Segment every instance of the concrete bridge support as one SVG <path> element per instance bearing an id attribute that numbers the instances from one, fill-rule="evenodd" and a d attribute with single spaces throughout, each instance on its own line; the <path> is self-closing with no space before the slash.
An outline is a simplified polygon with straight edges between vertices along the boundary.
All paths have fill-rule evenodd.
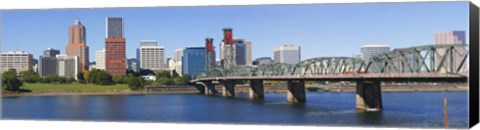
<path id="1" fill-rule="evenodd" d="M 379 81 L 357 81 L 356 86 L 356 108 L 359 110 L 365 110 L 369 108 L 376 108 L 380 110 L 381 110 L 383 106 L 382 105 L 381 86 L 381 82 Z"/>
<path id="2" fill-rule="evenodd" d="M 234 89 L 235 83 L 232 81 L 225 81 L 223 84 L 224 88 L 223 86 L 223 90 L 222 93 L 224 97 L 229 97 L 233 96 L 231 97 L 235 96 L 235 87 Z"/>
<path id="3" fill-rule="evenodd" d="M 201 83 L 197 83 L 193 85 L 196 87 L 195 88 L 200 92 L 198 93 L 204 94 L 205 92 L 205 88 L 203 84 Z"/>
<path id="4" fill-rule="evenodd" d="M 263 80 L 250 80 L 249 98 L 249 99 L 253 100 L 264 99 L 264 89 Z"/>
<path id="5" fill-rule="evenodd" d="M 208 82 L 203 82 L 204 86 L 204 91 L 205 95 L 212 95 L 218 93 L 218 92 L 215 88 L 214 83 L 213 85 L 212 81 L 206 81 Z"/>
<path id="6" fill-rule="evenodd" d="M 290 103 L 302 103 L 306 102 L 305 87 L 304 81 L 302 80 L 289 80 L 288 83 L 287 100 Z"/>

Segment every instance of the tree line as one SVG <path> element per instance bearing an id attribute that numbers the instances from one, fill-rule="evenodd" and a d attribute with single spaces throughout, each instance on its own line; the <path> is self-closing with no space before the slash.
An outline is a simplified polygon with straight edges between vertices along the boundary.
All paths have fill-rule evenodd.
<path id="1" fill-rule="evenodd" d="M 126 73 L 128 74 L 125 76 L 112 76 L 103 70 L 97 69 L 93 69 L 84 73 L 79 73 L 76 75 L 76 79 L 71 77 L 66 77 L 55 75 L 50 75 L 42 77 L 33 71 L 22 71 L 18 73 L 15 69 L 10 69 L 7 71 L 3 72 L 2 77 L 3 89 L 11 91 L 19 91 L 24 82 L 29 83 L 43 83 L 66 84 L 70 84 L 74 83 L 81 84 L 111 85 L 118 84 L 127 84 L 131 90 L 136 90 L 143 89 L 147 85 L 159 86 L 174 85 L 185 85 L 189 82 L 188 73 L 182 77 L 174 71 L 171 75 L 168 71 L 160 71 L 156 73 L 150 70 L 143 70 L 139 73 L 129 70 Z M 141 73 L 156 74 L 156 80 L 154 81 L 145 80 L 141 75 Z"/>

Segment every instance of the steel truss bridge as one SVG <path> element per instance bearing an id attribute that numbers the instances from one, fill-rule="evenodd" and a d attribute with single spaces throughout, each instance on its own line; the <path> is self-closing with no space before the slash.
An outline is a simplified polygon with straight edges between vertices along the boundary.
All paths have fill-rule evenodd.
<path id="1" fill-rule="evenodd" d="M 376 55 L 368 60 L 364 60 L 350 57 L 318 57 L 302 61 L 297 64 L 274 63 L 256 66 L 236 66 L 226 69 L 217 67 L 200 75 L 195 77 L 191 82 L 196 84 L 200 91 L 207 94 L 216 93 L 216 90 L 212 90 L 212 81 L 217 81 L 225 86 L 223 93 L 224 96 L 234 96 L 234 84 L 239 81 L 250 81 L 251 89 L 251 98 L 263 98 L 263 92 L 255 92 L 257 91 L 263 91 L 263 80 L 273 80 L 288 81 L 289 93 L 288 100 L 292 102 L 305 102 L 304 81 L 357 81 L 357 108 L 366 108 L 381 107 L 381 97 L 380 82 L 390 81 L 401 82 L 467 82 L 468 74 L 468 69 L 467 64 L 469 53 L 467 45 L 457 44 L 445 44 L 443 45 L 430 45 L 396 49 L 388 53 Z"/>

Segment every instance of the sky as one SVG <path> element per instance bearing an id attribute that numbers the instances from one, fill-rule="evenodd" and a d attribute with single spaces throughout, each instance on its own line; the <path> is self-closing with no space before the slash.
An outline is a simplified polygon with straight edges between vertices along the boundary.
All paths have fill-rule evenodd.
<path id="1" fill-rule="evenodd" d="M 90 48 L 90 61 L 95 61 L 95 52 L 105 47 L 105 17 L 124 17 L 125 37 L 127 41 L 127 58 L 136 58 L 136 50 L 140 45 L 140 40 L 158 40 L 158 44 L 164 47 L 166 58 L 173 57 L 175 49 L 198 46 L 205 46 L 205 38 L 210 37 L 214 39 L 214 44 L 218 59 L 219 44 L 223 38 L 222 28 L 229 27 L 233 28 L 233 37 L 247 40 L 252 42 L 253 59 L 260 57 L 273 57 L 273 49 L 283 44 L 293 44 L 301 46 L 301 59 L 304 60 L 316 57 L 337 56 L 352 56 L 360 51 L 361 45 L 372 44 L 383 44 L 390 45 L 391 49 L 434 44 L 434 33 L 455 30 L 461 30 L 466 31 L 468 44 L 468 2 L 421 2 L 417 3 L 385 3 L 339 4 L 285 5 L 227 6 L 166 7 L 134 8 L 60 9 L 36 10 L 6 10 L 0 11 L 1 23 L 1 52 L 18 50 L 32 53 L 36 59 L 49 47 L 60 50 L 63 55 L 68 39 L 68 29 L 77 17 L 86 28 L 87 44 Z"/>

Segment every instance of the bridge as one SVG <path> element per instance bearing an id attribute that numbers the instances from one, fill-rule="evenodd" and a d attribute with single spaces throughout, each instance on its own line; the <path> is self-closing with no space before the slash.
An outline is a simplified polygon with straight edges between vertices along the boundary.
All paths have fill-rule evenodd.
<path id="1" fill-rule="evenodd" d="M 469 53 L 466 45 L 451 44 L 449 45 L 430 45 L 396 49 L 388 53 L 381 54 L 374 56 L 367 61 L 350 57 L 321 57 L 304 60 L 297 64 L 290 64 L 278 63 L 255 66 L 237 66 L 227 69 L 217 67 L 202 74 L 197 76 L 191 81 L 200 92 L 209 95 L 220 93 L 215 89 L 214 85 L 218 84 L 223 86 L 222 96 L 235 96 L 235 85 L 242 83 L 250 83 L 250 89 L 249 98 L 255 100 L 264 98 L 263 81 L 286 81 L 288 90 L 287 93 L 287 101 L 290 103 L 306 102 L 305 89 L 305 81 L 345 81 L 356 82 L 356 108 L 364 110 L 371 108 L 382 109 L 381 82 L 436 82 L 463 83 L 468 81 L 468 70 L 466 65 L 468 60 Z"/>

